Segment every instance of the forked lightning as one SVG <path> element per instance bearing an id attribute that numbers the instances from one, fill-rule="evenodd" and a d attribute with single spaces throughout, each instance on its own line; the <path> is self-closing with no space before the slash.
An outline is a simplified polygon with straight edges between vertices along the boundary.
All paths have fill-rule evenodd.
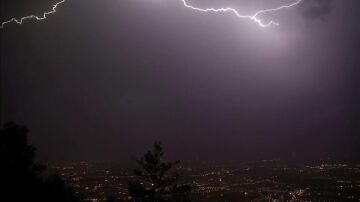
<path id="1" fill-rule="evenodd" d="M 15 18 L 11 18 L 10 20 L 2 22 L 0 26 L 0 29 L 3 29 L 6 24 L 13 23 L 22 24 L 25 20 L 32 19 L 39 20 L 37 21 L 45 20 L 49 14 L 50 15 L 56 13 L 58 6 L 64 3 L 65 3 L 66 0 L 61 0 L 53 5 L 51 10 L 46 12 L 44 12 L 42 16 L 31 15 L 19 18 L 20 19 Z"/>
<path id="2" fill-rule="evenodd" d="M 202 12 L 213 12 L 217 13 L 224 12 L 230 12 L 234 14 L 239 18 L 244 18 L 249 19 L 253 21 L 259 25 L 261 27 L 269 27 L 273 25 L 279 26 L 278 25 L 280 24 L 272 20 L 266 23 L 263 22 L 263 20 L 259 19 L 258 16 L 266 13 L 278 11 L 283 9 L 290 8 L 299 4 L 302 0 L 297 0 L 293 3 L 287 5 L 283 5 L 276 8 L 272 8 L 263 10 L 261 10 L 252 15 L 241 15 L 239 11 L 235 9 L 230 7 L 218 8 L 200 8 L 189 4 L 187 0 L 181 0 L 183 4 L 186 8 L 190 8 L 190 9 Z"/>
<path id="3" fill-rule="evenodd" d="M 267 22 L 263 22 L 263 20 L 259 18 L 259 15 L 282 10 L 283 9 L 290 8 L 295 6 L 299 4 L 299 3 L 304 0 L 297 0 L 294 2 L 290 4 L 284 5 L 279 6 L 279 7 L 262 10 L 258 11 L 252 15 L 244 15 L 240 14 L 240 12 L 234 8 L 229 7 L 219 8 L 202 8 L 191 5 L 188 1 L 189 0 L 181 0 L 183 5 L 187 8 L 197 11 L 204 12 L 204 13 L 209 12 L 220 13 L 229 12 L 234 14 L 239 18 L 243 18 L 251 20 L 257 24 L 261 27 L 269 27 L 273 25 L 278 25 L 280 24 L 276 22 L 271 20 Z M 25 21 L 30 19 L 34 19 L 39 21 L 44 20 L 48 17 L 46 16 L 56 13 L 59 5 L 63 4 L 67 0 L 61 0 L 53 5 L 51 10 L 46 12 L 44 12 L 42 16 L 31 15 L 19 18 L 20 19 L 14 18 L 12 18 L 9 20 L 2 22 L 0 26 L 0 29 L 3 29 L 6 24 L 13 23 L 21 24 Z"/>

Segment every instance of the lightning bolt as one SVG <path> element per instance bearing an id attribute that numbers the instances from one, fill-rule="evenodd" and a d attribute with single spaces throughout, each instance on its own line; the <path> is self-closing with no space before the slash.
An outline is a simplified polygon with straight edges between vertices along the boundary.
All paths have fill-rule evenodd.
<path id="1" fill-rule="evenodd" d="M 34 19 L 38 21 L 41 21 L 46 19 L 48 15 L 50 15 L 56 13 L 58 6 L 64 3 L 65 3 L 66 0 L 61 0 L 53 5 L 51 10 L 46 12 L 44 12 L 42 16 L 31 15 L 19 18 L 20 19 L 15 18 L 11 18 L 10 20 L 2 22 L 0 26 L 0 29 L 3 29 L 6 24 L 13 23 L 21 24 L 26 20 L 30 19 Z"/>
<path id="2" fill-rule="evenodd" d="M 213 12 L 217 13 L 222 12 L 230 12 L 236 15 L 236 17 L 241 18 L 246 18 L 251 20 L 256 23 L 261 27 L 269 27 L 274 25 L 277 26 L 280 24 L 272 20 L 266 23 L 263 22 L 258 16 L 266 13 L 278 11 L 284 9 L 293 7 L 299 4 L 304 0 L 297 0 L 293 3 L 288 5 L 283 5 L 279 7 L 262 10 L 259 11 L 252 15 L 242 15 L 239 11 L 235 9 L 230 7 L 218 8 L 201 8 L 191 5 L 186 1 L 188 0 L 181 0 L 184 6 L 187 8 L 198 11 L 203 12 Z M 7 21 L 1 22 L 0 29 L 3 29 L 6 24 L 14 23 L 21 24 L 26 20 L 30 19 L 34 19 L 38 21 L 41 21 L 47 19 L 47 16 L 56 13 L 59 5 L 63 4 L 67 0 L 60 0 L 59 2 L 55 3 L 50 11 L 44 12 L 42 16 L 31 15 L 22 17 L 18 19 L 16 18 L 11 18 L 11 19 Z"/>
<path id="3" fill-rule="evenodd" d="M 284 5 L 274 8 L 267 9 L 263 10 L 261 10 L 252 15 L 241 15 L 239 11 L 235 9 L 230 7 L 218 8 L 201 8 L 191 5 L 186 1 L 188 0 L 181 0 L 184 6 L 187 8 L 198 11 L 206 13 L 206 12 L 223 13 L 228 12 L 232 13 L 237 16 L 235 17 L 249 19 L 256 23 L 261 27 L 279 26 L 278 25 L 280 24 L 278 22 L 272 21 L 272 20 L 266 23 L 262 22 L 264 21 L 257 17 L 262 14 L 278 11 L 284 9 L 293 7 L 299 4 L 304 0 L 297 0 L 293 3 L 288 5 Z"/>

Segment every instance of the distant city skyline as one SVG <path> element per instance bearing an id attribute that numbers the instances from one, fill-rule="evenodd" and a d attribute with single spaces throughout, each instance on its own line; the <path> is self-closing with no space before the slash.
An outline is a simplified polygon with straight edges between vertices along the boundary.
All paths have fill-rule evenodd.
<path id="1" fill-rule="evenodd" d="M 196 201 L 202 200 L 209 201 L 229 201 L 273 200 L 277 199 L 282 201 L 289 200 L 302 201 L 315 200 L 336 201 L 351 200 L 355 201 L 360 199 L 360 188 L 358 182 L 359 178 L 360 164 L 336 164 L 325 161 L 308 164 L 302 164 L 292 165 L 282 161 L 277 160 L 275 161 L 259 161 L 236 163 L 216 163 L 202 162 L 187 164 L 178 167 L 177 171 L 181 173 L 181 183 L 189 183 L 192 187 L 192 198 Z M 134 176 L 131 170 L 115 164 L 110 164 L 83 162 L 75 162 L 70 164 L 57 164 L 52 166 L 52 170 L 58 172 L 69 183 L 75 188 L 76 193 L 86 201 L 100 201 L 110 195 L 125 200 L 130 198 L 127 186 L 128 181 L 132 180 Z"/>

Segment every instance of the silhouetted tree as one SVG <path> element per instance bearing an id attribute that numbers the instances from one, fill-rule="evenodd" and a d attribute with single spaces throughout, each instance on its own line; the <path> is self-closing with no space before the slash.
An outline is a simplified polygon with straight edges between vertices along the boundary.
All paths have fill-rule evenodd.
<path id="1" fill-rule="evenodd" d="M 35 147 L 28 144 L 27 136 L 28 130 L 26 127 L 17 125 L 11 122 L 4 125 L 3 129 L 0 130 L 0 193 L 1 201 L 12 202 L 23 202 L 27 201 L 48 202 L 73 202 L 78 201 L 71 188 L 67 186 L 61 178 L 55 175 L 49 176 L 44 176 L 45 166 L 35 162 Z"/>
<path id="2" fill-rule="evenodd" d="M 105 202 L 118 202 L 120 201 L 116 199 L 116 198 L 112 196 L 109 196 L 107 197 Z"/>
<path id="3" fill-rule="evenodd" d="M 189 201 L 189 194 L 191 190 L 190 186 L 186 185 L 178 185 L 179 173 L 169 171 L 176 165 L 180 163 L 180 161 L 170 162 L 163 162 L 164 153 L 161 142 L 155 142 L 154 148 L 146 153 L 142 158 L 137 161 L 139 168 L 135 169 L 134 172 L 137 177 L 137 179 L 129 183 L 129 191 L 132 197 L 137 201 L 149 201 L 153 202 L 172 201 Z"/>

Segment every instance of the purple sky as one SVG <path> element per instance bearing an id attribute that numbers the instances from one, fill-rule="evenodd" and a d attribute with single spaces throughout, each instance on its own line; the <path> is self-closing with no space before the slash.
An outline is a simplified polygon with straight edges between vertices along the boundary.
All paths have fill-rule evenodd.
<path id="1" fill-rule="evenodd" d="M 239 19 L 230 14 L 204 14 L 183 7 L 181 0 L 68 0 L 56 13 L 43 22 L 28 21 L 21 26 L 12 24 L 1 30 L 1 116 L 3 120 L 13 120 L 27 125 L 31 131 L 30 138 L 44 158 L 55 160 L 127 160 L 142 153 L 156 140 L 163 141 L 168 152 L 173 156 L 183 159 L 232 160 L 272 158 L 311 159 L 330 157 L 345 159 L 359 159 L 360 129 L 360 29 L 359 16 L 360 2 L 356 0 L 306 0 L 297 7 L 266 15 L 261 19 L 277 20 L 282 26 L 265 29 L 248 20 Z M 52 2 L 41 0 L 28 2 L 24 0 L 5 0 L 1 7 L 2 19 L 48 10 Z M 199 6 L 232 6 L 245 13 L 251 14 L 259 8 L 277 5 L 279 1 L 264 1 L 236 0 L 218 1 L 192 0 Z"/>

